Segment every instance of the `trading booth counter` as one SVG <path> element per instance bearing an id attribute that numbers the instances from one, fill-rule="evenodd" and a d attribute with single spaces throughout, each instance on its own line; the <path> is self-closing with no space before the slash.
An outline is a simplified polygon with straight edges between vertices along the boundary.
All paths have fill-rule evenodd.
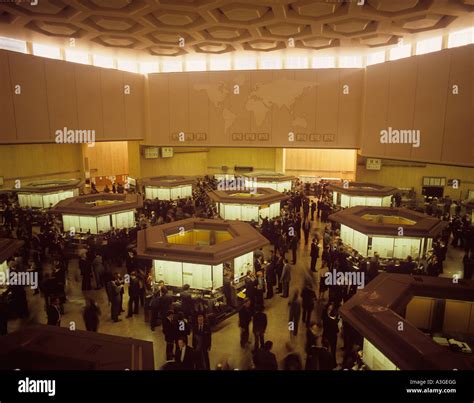
<path id="1" fill-rule="evenodd" d="M 188 176 L 159 176 L 146 178 L 142 179 L 141 183 L 144 188 L 145 198 L 152 200 L 157 198 L 160 200 L 175 200 L 193 196 L 192 195 L 192 190 L 196 180 L 194 177 Z"/>
<path id="2" fill-rule="evenodd" d="M 258 249 L 268 244 L 268 240 L 247 223 L 236 221 L 191 218 L 171 223 L 150 227 L 138 232 L 137 253 L 138 257 L 152 260 L 152 276 L 155 282 L 162 280 L 170 291 L 176 302 L 179 303 L 179 295 L 183 285 L 188 284 L 195 298 L 200 298 L 205 301 L 210 309 L 215 322 L 224 319 L 235 312 L 234 308 L 226 305 L 223 291 L 224 279 L 224 268 L 226 264 L 231 273 L 235 290 L 239 287 L 248 270 L 253 271 L 253 252 Z"/>
<path id="3" fill-rule="evenodd" d="M 60 180 L 46 180 L 30 182 L 26 184 L 22 184 L 18 189 L 14 189 L 17 193 L 20 207 L 45 208 L 54 207 L 59 202 L 65 199 L 79 195 L 79 189 L 83 186 L 84 182 L 78 179 Z"/>
<path id="4" fill-rule="evenodd" d="M 259 188 L 254 191 L 250 190 L 216 190 L 208 192 L 208 196 L 216 203 L 220 218 L 231 220 L 252 221 L 259 222 L 261 218 L 267 218 L 271 219 L 280 216 L 280 205 L 281 201 L 287 200 L 289 197 L 275 190 L 268 188 Z"/>
<path id="5" fill-rule="evenodd" d="M 347 186 L 345 188 L 344 184 L 330 184 L 327 188 L 333 192 L 333 203 L 338 206 L 345 208 L 348 207 L 363 206 L 390 207 L 392 196 L 399 190 L 396 188 L 369 183 L 355 182 L 346 182 Z"/>
<path id="6" fill-rule="evenodd" d="M 363 361 L 370 370 L 474 370 L 474 356 L 439 344 L 439 338 L 416 327 L 416 315 L 410 314 L 409 306 L 412 300 L 418 296 L 427 297 L 457 304 L 464 304 L 469 311 L 474 300 L 474 280 L 461 280 L 457 283 L 453 283 L 452 279 L 426 276 L 408 276 L 401 274 L 381 273 L 364 288 L 360 290 L 340 308 L 341 316 L 364 338 L 363 347 Z M 448 321 L 452 312 L 445 310 L 444 322 Z M 402 323 L 403 331 L 399 331 Z"/>
<path id="7" fill-rule="evenodd" d="M 293 176 L 288 176 L 281 173 L 271 172 L 270 173 L 264 172 L 254 172 L 250 173 L 247 173 L 243 175 L 245 179 L 245 188 L 270 188 L 279 192 L 291 191 L 292 187 L 292 181 L 296 178 Z"/>
<path id="8" fill-rule="evenodd" d="M 53 209 L 53 213 L 58 213 L 62 215 L 63 225 L 64 231 L 79 233 L 84 233 L 89 232 L 95 234 L 108 231 L 114 228 L 129 228 L 135 226 L 135 211 L 143 205 L 142 197 L 137 194 L 105 194 L 99 193 L 75 197 L 64 200 L 58 203 Z"/>
<path id="9" fill-rule="evenodd" d="M 419 257 L 432 248 L 432 240 L 449 224 L 436 218 L 414 211 L 402 208 L 378 207 L 359 206 L 339 211 L 329 216 L 330 220 L 341 224 L 341 238 L 344 243 L 360 253 L 364 257 L 372 257 L 376 251 L 381 258 L 393 258 L 404 259 L 408 256 L 415 258 Z"/>

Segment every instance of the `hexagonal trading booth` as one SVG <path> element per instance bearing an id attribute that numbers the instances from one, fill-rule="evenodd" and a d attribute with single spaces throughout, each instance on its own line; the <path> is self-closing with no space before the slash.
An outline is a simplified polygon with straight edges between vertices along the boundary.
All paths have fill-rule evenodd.
<path id="1" fill-rule="evenodd" d="M 378 206 L 391 207 L 391 199 L 398 189 L 394 187 L 383 186 L 371 183 L 351 182 L 345 182 L 345 184 L 332 184 L 327 187 L 333 192 L 333 203 L 338 206 L 345 208 L 347 207 L 364 206 Z"/>
<path id="2" fill-rule="evenodd" d="M 79 196 L 79 189 L 84 183 L 78 179 L 73 179 L 65 180 L 59 179 L 57 180 L 44 180 L 31 182 L 24 184 L 20 183 L 20 187 L 16 190 L 20 207 L 46 208 L 53 207 L 62 200 L 72 197 Z"/>
<path id="3" fill-rule="evenodd" d="M 89 194 L 91 195 L 80 196 L 67 199 L 60 202 L 53 208 L 53 212 L 62 214 L 63 225 L 64 231 L 73 231 L 79 233 L 85 233 L 89 231 L 93 234 L 97 234 L 101 231 L 105 232 L 115 228 L 129 228 L 135 226 L 135 215 L 136 209 L 141 208 L 143 204 L 141 195 L 136 194 Z"/>
<path id="4" fill-rule="evenodd" d="M 261 222 L 261 218 L 274 218 L 280 216 L 280 202 L 289 198 L 278 191 L 268 188 L 260 188 L 253 190 L 217 190 L 208 192 L 209 197 L 216 203 L 220 217 L 224 219 Z"/>
<path id="5" fill-rule="evenodd" d="M 400 208 L 360 206 L 346 209 L 330 215 L 329 219 L 341 225 L 341 238 L 344 243 L 365 257 L 372 257 L 376 251 L 381 258 L 391 258 L 404 259 L 408 256 L 415 258 L 422 255 L 432 248 L 432 241 L 449 224 L 436 218 L 411 210 Z"/>
<path id="6" fill-rule="evenodd" d="M 288 176 L 281 173 L 271 172 L 254 172 L 250 173 L 244 174 L 246 188 L 270 188 L 280 192 L 288 191 L 292 189 L 292 182 L 295 176 Z"/>
<path id="7" fill-rule="evenodd" d="M 229 263 L 233 276 L 234 283 L 238 283 L 246 274 L 248 270 L 253 270 L 253 251 L 268 244 L 268 240 L 246 222 L 191 218 L 157 226 L 153 226 L 138 232 L 137 252 L 139 257 L 153 259 L 153 274 L 155 281 L 163 280 L 167 286 L 180 287 L 188 283 L 192 289 L 206 291 L 214 291 L 220 289 L 223 285 L 223 271 L 225 263 Z"/>
<path id="8" fill-rule="evenodd" d="M 138 232 L 137 243 L 137 251 L 138 257 L 152 260 L 152 276 L 155 282 L 163 280 L 175 304 L 181 304 L 180 293 L 185 284 L 190 285 L 191 297 L 195 300 L 199 299 L 207 306 L 209 323 L 214 324 L 232 315 L 242 300 L 236 297 L 244 287 L 243 279 L 248 270 L 253 271 L 253 252 L 258 249 L 268 244 L 268 240 L 250 225 L 245 222 L 191 218 L 157 226 L 153 226 Z M 230 271 L 230 279 L 235 285 L 229 289 L 224 287 L 224 272 L 226 266 Z"/>
<path id="9" fill-rule="evenodd" d="M 195 181 L 195 177 L 185 176 L 160 176 L 147 178 L 143 178 L 141 182 L 144 188 L 145 198 L 153 200 L 157 198 L 160 200 L 175 200 L 193 196 L 192 195 L 192 188 Z"/>

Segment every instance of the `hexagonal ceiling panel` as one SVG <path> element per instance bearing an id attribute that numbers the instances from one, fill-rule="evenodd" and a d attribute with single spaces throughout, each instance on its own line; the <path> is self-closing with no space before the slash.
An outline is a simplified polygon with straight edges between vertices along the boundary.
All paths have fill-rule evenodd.
<path id="1" fill-rule="evenodd" d="M 215 54 L 245 51 L 269 52 L 294 46 L 287 40 L 293 37 L 295 48 L 318 50 L 330 47 L 348 47 L 367 48 L 394 44 L 400 38 L 409 43 L 413 35 L 429 35 L 430 31 L 439 34 L 472 26 L 473 0 L 368 0 L 361 6 L 355 1 L 311 0 L 260 1 L 250 0 L 40 0 L 36 6 L 24 1 L 0 1 L 0 35 L 50 45 L 63 46 L 65 37 L 80 38 L 76 46 L 88 52 L 132 56 L 144 60 L 157 56 L 178 56 L 189 53 L 202 53 Z"/>

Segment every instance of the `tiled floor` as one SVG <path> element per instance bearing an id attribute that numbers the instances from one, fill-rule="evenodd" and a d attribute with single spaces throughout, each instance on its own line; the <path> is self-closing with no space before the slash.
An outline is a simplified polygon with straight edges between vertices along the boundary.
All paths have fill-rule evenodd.
<path id="1" fill-rule="evenodd" d="M 61 325 L 67 327 L 73 322 L 77 329 L 85 329 L 82 317 L 82 310 L 84 306 L 84 297 L 89 296 L 95 299 L 100 305 L 102 313 L 99 331 L 108 334 L 137 338 L 154 342 L 155 368 L 159 368 L 165 363 L 165 344 L 161 327 L 157 327 L 153 333 L 144 319 L 143 311 L 140 307 L 140 314 L 129 319 L 125 318 L 126 312 L 121 315 L 123 321 L 114 324 L 110 318 L 110 311 L 105 290 L 94 290 L 86 292 L 81 291 L 81 280 L 78 267 L 77 260 L 70 261 L 67 283 L 67 293 L 68 301 L 65 305 L 65 313 L 62 318 Z M 297 337 L 290 336 L 288 328 L 288 299 L 281 298 L 278 293 L 270 300 L 265 300 L 268 323 L 266 338 L 274 343 L 273 351 L 276 355 L 279 362 L 286 356 L 289 344 L 300 354 L 304 361 L 305 327 L 301 325 Z M 212 369 L 218 364 L 227 361 L 231 368 L 248 369 L 251 365 L 251 347 L 244 349 L 240 348 L 239 339 L 238 314 L 217 325 L 213 330 L 212 347 L 210 355 Z M 44 300 L 40 295 L 34 296 L 32 291 L 28 289 L 28 298 L 31 315 L 28 320 L 17 320 L 9 322 L 9 333 L 29 323 L 46 323 L 46 316 L 44 310 Z M 297 263 L 293 269 L 290 291 L 301 288 L 304 272 L 308 270 L 310 258 L 309 253 L 310 247 L 301 242 L 298 252 Z M 455 273 L 462 277 L 462 250 L 449 248 L 443 277 L 452 277 Z M 313 222 L 314 230 L 320 230 L 323 225 L 319 222 Z M 123 305 L 126 310 L 128 299 L 127 292 L 125 292 Z M 264 256 L 270 256 L 270 248 L 266 247 Z M 342 361 L 342 352 L 338 356 L 338 361 Z M 317 260 L 319 268 L 321 258 Z"/>

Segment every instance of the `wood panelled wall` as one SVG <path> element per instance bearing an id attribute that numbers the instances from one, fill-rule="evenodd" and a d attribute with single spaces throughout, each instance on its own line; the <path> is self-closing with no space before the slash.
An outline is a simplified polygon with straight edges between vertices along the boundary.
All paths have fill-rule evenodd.
<path id="1" fill-rule="evenodd" d="M 333 150 L 311 149 L 286 149 L 285 154 L 285 173 L 297 176 L 302 175 L 329 177 L 336 177 L 345 179 L 354 180 L 356 173 L 357 151 L 353 150 Z"/>
<path id="2" fill-rule="evenodd" d="M 277 151 L 273 148 L 210 148 L 208 154 L 207 167 L 209 173 L 218 173 L 222 172 L 221 166 L 225 166 L 229 167 L 228 173 L 234 173 L 234 166 L 247 166 L 252 167 L 256 171 L 276 171 L 276 157 L 275 152 Z"/>
<path id="3" fill-rule="evenodd" d="M 87 157 L 88 168 L 92 177 L 97 177 L 118 175 L 129 174 L 129 168 L 128 142 L 120 141 L 114 142 L 110 142 L 96 143 L 93 147 L 89 147 L 86 145 L 82 145 L 84 161 Z"/>
<path id="4" fill-rule="evenodd" d="M 62 129 L 95 130 L 97 141 L 113 140 L 140 139 L 144 138 L 144 80 L 142 75 L 115 70 L 96 67 L 5 51 L 0 51 L 0 143 L 40 143 L 55 142 L 55 130 Z"/>
<path id="5" fill-rule="evenodd" d="M 360 119 L 364 69 L 320 69 L 314 70 L 278 70 L 173 73 L 150 74 L 148 78 L 149 120 L 146 143 L 156 145 L 234 147 L 288 147 L 359 148 Z M 178 137 L 180 132 L 184 134 L 184 141 Z"/>
<path id="6" fill-rule="evenodd" d="M 474 45 L 470 45 L 428 54 L 370 66 L 366 70 L 365 102 L 362 135 L 362 155 L 387 158 L 474 166 Z M 380 131 L 389 129 L 420 129 L 421 146 L 417 148 L 409 144 L 382 144 L 380 140 Z"/>
<path id="7" fill-rule="evenodd" d="M 15 179 L 19 179 L 23 182 L 42 179 L 60 179 L 83 178 L 82 159 L 81 145 L 77 144 L 36 144 L 32 145 L 0 145 L 0 176 L 4 176 L 4 188 L 13 187 Z"/>
<path id="8" fill-rule="evenodd" d="M 474 190 L 474 168 L 428 164 L 425 166 L 411 166 L 408 162 L 406 166 L 384 166 L 383 163 L 380 171 L 368 170 L 363 166 L 357 166 L 357 172 L 356 181 L 383 184 L 403 188 L 408 188 L 413 187 L 418 194 L 421 195 L 423 176 L 447 177 L 445 179 L 461 179 L 461 184 L 457 190 L 449 186 L 444 187 L 444 194 L 449 196 L 454 199 L 462 199 L 466 198 L 468 194 L 468 190 Z"/>
<path id="9" fill-rule="evenodd" d="M 0 144 L 53 142 L 55 131 L 62 128 L 96 131 L 97 141 L 140 140 L 145 144 L 195 147 L 314 148 L 333 148 L 360 149 L 363 156 L 474 166 L 473 99 L 474 44 L 371 66 L 360 69 L 266 70 L 151 74 L 147 76 L 4 51 L 0 51 Z M 410 145 L 380 143 L 380 131 L 389 127 L 396 129 L 420 129 L 422 146 L 415 148 Z M 124 85 L 130 85 L 130 95 L 125 94 Z M 184 132 L 184 142 L 179 141 L 179 132 Z M 15 94 L 17 84 L 21 87 L 21 94 Z"/>

